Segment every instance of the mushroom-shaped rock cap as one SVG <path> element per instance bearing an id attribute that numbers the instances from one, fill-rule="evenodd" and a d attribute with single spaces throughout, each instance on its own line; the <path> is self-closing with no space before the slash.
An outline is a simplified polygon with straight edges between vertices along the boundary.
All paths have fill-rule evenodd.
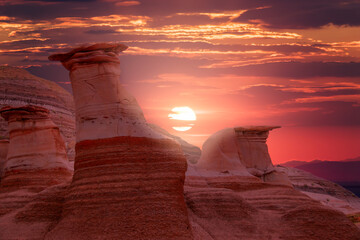
<path id="1" fill-rule="evenodd" d="M 277 128 L 281 128 L 281 126 L 245 126 L 241 127 L 235 127 L 235 132 L 265 132 L 270 131 Z"/>
<path id="2" fill-rule="evenodd" d="M 49 118 L 49 110 L 45 108 L 38 106 L 31 105 L 27 105 L 25 106 L 19 107 L 15 107 L 7 106 L 0 109 L 0 114 L 7 122 L 11 116 L 21 116 L 22 119 L 31 119 L 35 118 L 40 119 L 45 118 Z"/>
<path id="3" fill-rule="evenodd" d="M 127 49 L 128 48 L 126 45 L 118 43 L 97 43 L 92 45 L 90 44 L 85 44 L 70 51 L 66 53 L 60 53 L 51 55 L 47 58 L 51 61 L 59 61 L 63 62 L 69 60 L 74 55 L 77 53 L 82 52 L 89 52 L 93 51 L 102 50 L 105 52 L 112 52 L 117 54 Z"/>
<path id="4" fill-rule="evenodd" d="M 73 66 L 77 64 L 88 64 L 106 62 L 112 62 L 119 63 L 119 59 L 118 59 L 117 55 L 128 48 L 126 45 L 118 43 L 97 43 L 92 45 L 90 44 L 86 44 L 72 50 L 67 53 L 62 53 L 50 55 L 48 59 L 52 61 L 60 61 L 64 66 L 67 70 L 72 70 Z"/>

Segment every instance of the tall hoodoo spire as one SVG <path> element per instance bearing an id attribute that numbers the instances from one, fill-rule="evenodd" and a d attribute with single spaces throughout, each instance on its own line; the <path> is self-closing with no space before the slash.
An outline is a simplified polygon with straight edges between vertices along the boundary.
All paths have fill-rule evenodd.
<path id="1" fill-rule="evenodd" d="M 186 160 L 178 144 L 172 140 L 158 133 L 148 126 L 142 111 L 135 98 L 125 90 L 120 81 L 120 63 L 117 55 L 128 47 L 122 44 L 100 43 L 80 47 L 64 54 L 56 54 L 49 57 L 50 60 L 61 61 L 64 67 L 69 70 L 75 102 L 77 131 L 76 136 L 76 153 L 74 178 L 64 204 L 62 220 L 47 236 L 51 239 L 63 238 L 74 239 L 191 239 L 192 237 L 183 195 L 183 186 L 186 168 Z"/>

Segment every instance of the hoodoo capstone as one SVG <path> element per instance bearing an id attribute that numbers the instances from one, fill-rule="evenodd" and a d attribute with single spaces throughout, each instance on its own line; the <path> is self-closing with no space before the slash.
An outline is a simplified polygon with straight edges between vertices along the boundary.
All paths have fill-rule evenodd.
<path id="1" fill-rule="evenodd" d="M 69 70 L 75 102 L 76 116 L 76 153 L 74 171 L 74 176 L 64 203 L 61 220 L 46 236 L 50 239 L 191 239 L 192 237 L 183 195 L 183 189 L 186 167 L 186 161 L 179 144 L 155 131 L 147 124 L 142 111 L 134 97 L 124 89 L 119 79 L 120 69 L 118 53 L 128 48 L 124 45 L 118 44 L 101 43 L 83 46 L 64 54 L 56 54 L 49 57 L 50 60 L 61 61 L 64 67 Z"/>

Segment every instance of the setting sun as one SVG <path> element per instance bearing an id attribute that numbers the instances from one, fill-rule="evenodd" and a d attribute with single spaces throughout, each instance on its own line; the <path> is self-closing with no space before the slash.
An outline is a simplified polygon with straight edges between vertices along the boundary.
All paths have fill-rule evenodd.
<path id="1" fill-rule="evenodd" d="M 194 124 L 190 122 L 197 120 L 196 119 L 196 115 L 194 111 L 190 108 L 186 106 L 182 106 L 184 107 L 175 107 L 171 110 L 172 112 L 168 114 L 169 119 L 174 120 L 176 120 L 173 122 L 177 122 L 177 126 L 173 126 L 173 129 L 177 131 L 187 131 L 191 129 Z M 183 122 L 186 121 L 185 123 Z"/>

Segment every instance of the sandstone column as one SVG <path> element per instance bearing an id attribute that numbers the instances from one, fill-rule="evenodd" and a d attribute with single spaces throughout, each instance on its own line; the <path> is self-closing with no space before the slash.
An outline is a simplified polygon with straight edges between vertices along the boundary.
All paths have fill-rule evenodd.
<path id="1" fill-rule="evenodd" d="M 286 174 L 281 172 L 276 171 L 272 163 L 268 150 L 267 143 L 267 139 L 269 135 L 269 131 L 281 127 L 279 126 L 250 126 L 248 127 L 238 127 L 234 128 L 236 137 L 236 142 L 238 147 L 238 151 L 240 160 L 250 173 L 258 177 L 261 177 L 263 181 L 292 186 L 292 185 Z"/>
<path id="2" fill-rule="evenodd" d="M 240 160 L 246 168 L 252 169 L 256 170 L 261 171 L 261 174 L 270 171 L 274 169 L 268 150 L 266 142 L 269 134 L 269 131 L 280 127 L 274 126 L 255 126 L 251 127 L 238 127 L 234 128 L 236 137 L 236 142 L 238 150 Z"/>
<path id="3" fill-rule="evenodd" d="M 11 189 L 15 190 L 21 188 L 33 189 L 35 191 L 39 191 L 51 185 L 54 185 L 68 181 L 71 177 L 71 172 L 69 168 L 65 145 L 64 141 L 61 136 L 58 128 L 49 118 L 49 111 L 41 107 L 28 105 L 28 106 L 12 108 L 13 107 L 5 107 L 0 110 L 1 115 L 8 123 L 10 138 L 10 142 L 6 160 L 3 166 L 3 172 L 1 184 L 2 191 L 5 189 Z"/>
<path id="4" fill-rule="evenodd" d="M 186 162 L 179 145 L 174 141 L 156 132 L 149 127 L 135 98 L 125 90 L 119 80 L 120 72 L 119 60 L 117 54 L 128 48 L 121 44 L 110 44 L 102 43 L 84 46 L 73 50 L 68 53 L 52 55 L 48 59 L 60 61 L 70 72 L 70 78 L 72 83 L 76 112 L 76 152 L 74 177 L 65 201 L 62 220 L 46 237 L 52 239 L 192 239 L 183 194 L 183 185 L 186 168 Z"/>

